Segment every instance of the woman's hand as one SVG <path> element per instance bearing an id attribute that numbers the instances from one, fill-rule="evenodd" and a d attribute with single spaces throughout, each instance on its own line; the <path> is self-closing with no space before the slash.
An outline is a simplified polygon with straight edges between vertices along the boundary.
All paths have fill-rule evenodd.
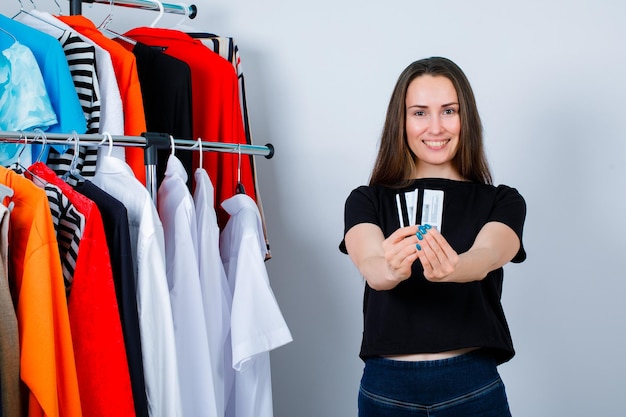
<path id="1" fill-rule="evenodd" d="M 381 229 L 376 225 L 369 223 L 362 223 L 353 227 L 346 233 L 345 240 L 346 247 L 351 259 L 367 282 L 370 287 L 376 290 L 386 290 L 391 289 L 410 277 L 412 265 L 418 257 L 416 246 L 418 239 L 416 235 L 417 226 L 411 226 L 398 229 L 386 239 Z"/>
<path id="2" fill-rule="evenodd" d="M 439 231 L 427 225 L 423 225 L 418 227 L 417 235 L 418 239 L 417 246 L 417 253 L 424 270 L 424 277 L 428 280 L 434 282 L 439 282 L 446 281 L 447 278 L 454 274 L 459 264 L 459 255 L 449 244 Z"/>
<path id="3" fill-rule="evenodd" d="M 520 247 L 520 240 L 511 228 L 501 222 L 489 222 L 482 227 L 470 249 L 463 253 L 459 254 L 451 247 L 447 241 L 436 229 L 423 226 L 418 235 L 418 256 L 424 270 L 424 275 L 427 280 L 434 282 L 456 282 L 460 283 L 481 280 L 490 272 L 501 267 L 513 259 Z"/>
<path id="4" fill-rule="evenodd" d="M 418 231 L 417 226 L 407 226 L 397 230 L 382 242 L 382 246 L 389 273 L 398 283 L 407 279 L 411 276 L 411 271 L 413 263 L 418 257 L 418 252 L 416 248 L 418 241 L 417 235 Z"/>

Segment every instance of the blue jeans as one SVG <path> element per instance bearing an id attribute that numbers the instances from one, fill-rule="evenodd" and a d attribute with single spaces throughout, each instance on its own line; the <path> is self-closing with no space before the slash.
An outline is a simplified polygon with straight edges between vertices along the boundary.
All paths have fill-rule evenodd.
<path id="1" fill-rule="evenodd" d="M 504 385 L 500 378 L 494 359 L 480 351 L 474 351 L 469 353 L 448 359 L 418 362 L 400 361 L 381 358 L 366 359 L 358 400 L 359 417 L 511 417 Z"/>

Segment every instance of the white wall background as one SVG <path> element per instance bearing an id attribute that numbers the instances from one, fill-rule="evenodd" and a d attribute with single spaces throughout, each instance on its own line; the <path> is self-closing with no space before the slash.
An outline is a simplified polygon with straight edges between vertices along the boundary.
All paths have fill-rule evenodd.
<path id="1" fill-rule="evenodd" d="M 626 294 L 626 220 L 626 80 L 626 3 L 620 0 L 534 0 L 506 2 L 488 0 L 433 2 L 401 0 L 378 2 L 347 0 L 320 0 L 301 2 L 282 0 L 197 0 L 198 16 L 186 25 L 235 38 L 242 54 L 255 144 L 271 143 L 277 148 L 273 160 L 258 158 L 258 172 L 273 257 L 267 264 L 274 290 L 295 340 L 272 353 L 275 416 L 280 417 L 347 417 L 356 415 L 356 396 L 363 363 L 357 357 L 360 343 L 362 281 L 355 268 L 337 249 L 343 230 L 343 204 L 351 188 L 367 182 L 391 90 L 400 72 L 413 60 L 434 55 L 446 56 L 459 63 L 474 86 L 485 129 L 487 150 L 496 182 L 516 186 L 527 200 L 528 212 L 525 234 L 528 261 L 505 267 L 504 303 L 518 355 L 501 368 L 514 417 L 626 416 L 622 402 L 626 391 L 626 308 L 623 300 Z M 119 32 L 150 24 L 157 13 L 116 7 L 111 28 Z M 99 24 L 108 11 L 107 5 L 83 5 L 83 13 Z M 17 0 L 2 0 L 0 12 L 11 17 L 20 8 Z M 58 12 L 53 0 L 34 0 L 39 9 Z M 172 27 L 181 16 L 166 15 L 157 26 Z M 60 0 L 64 14 L 69 14 L 68 1 Z"/>

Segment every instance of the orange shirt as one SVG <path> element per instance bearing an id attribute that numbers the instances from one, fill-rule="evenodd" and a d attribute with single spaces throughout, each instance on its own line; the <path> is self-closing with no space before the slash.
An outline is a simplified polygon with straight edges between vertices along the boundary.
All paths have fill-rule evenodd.
<path id="1" fill-rule="evenodd" d="M 119 44 L 106 36 L 88 19 L 81 15 L 74 15 L 68 16 L 62 15 L 56 17 L 109 52 L 119 88 L 122 101 L 124 116 L 124 135 L 139 136 L 146 131 L 146 126 L 143 102 L 137 70 L 135 55 Z M 125 149 L 126 161 L 132 168 L 136 177 L 145 185 L 146 180 L 143 148 L 129 147 Z"/>
<path id="2" fill-rule="evenodd" d="M 45 191 L 39 188 L 29 180 L 7 168 L 0 166 L 0 182 L 14 190 L 14 196 L 10 199 L 15 205 L 10 215 L 9 236 L 9 278 L 17 311 L 20 345 L 20 366 L 21 378 L 28 389 L 28 416 L 73 417 L 82 417 L 74 354 L 70 329 L 67 305 L 57 240 Z"/>

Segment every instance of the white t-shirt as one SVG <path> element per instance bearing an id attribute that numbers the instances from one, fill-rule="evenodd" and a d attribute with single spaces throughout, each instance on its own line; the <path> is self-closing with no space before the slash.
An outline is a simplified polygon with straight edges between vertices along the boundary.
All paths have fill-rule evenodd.
<path id="1" fill-rule="evenodd" d="M 234 411 L 229 407 L 227 416 L 246 417 L 273 417 L 273 411 L 269 352 L 292 341 L 292 337 L 272 291 L 264 261 L 267 250 L 260 216 L 255 201 L 245 194 L 237 194 L 220 204 L 231 216 L 220 236 L 220 252 L 233 296 L 231 319 L 232 366 L 237 371 L 235 376 Z"/>

